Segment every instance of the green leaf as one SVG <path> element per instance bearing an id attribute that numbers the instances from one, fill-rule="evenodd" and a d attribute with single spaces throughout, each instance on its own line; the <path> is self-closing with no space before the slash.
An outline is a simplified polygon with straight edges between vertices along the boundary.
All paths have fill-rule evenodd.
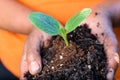
<path id="1" fill-rule="evenodd" d="M 59 33 L 59 29 L 61 26 L 59 22 L 55 19 L 54 18 L 43 13 L 37 12 L 33 12 L 29 14 L 29 18 L 33 25 L 43 31 L 53 36 L 54 35 L 58 35 Z"/>
<path id="2" fill-rule="evenodd" d="M 76 14 L 77 15 L 72 16 L 67 22 L 65 26 L 66 32 L 67 33 L 71 32 L 72 31 L 77 28 L 78 25 L 80 25 L 80 23 L 84 20 L 90 15 L 91 11 L 91 9 L 90 8 L 86 8 L 84 9 Z"/>

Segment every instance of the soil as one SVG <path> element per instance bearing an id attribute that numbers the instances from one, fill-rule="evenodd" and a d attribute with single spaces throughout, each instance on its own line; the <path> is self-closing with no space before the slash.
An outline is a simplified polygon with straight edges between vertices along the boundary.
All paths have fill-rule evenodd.
<path id="1" fill-rule="evenodd" d="M 106 80 L 106 76 L 107 70 L 106 66 L 107 62 L 106 56 L 105 54 L 103 45 L 97 40 L 97 37 L 92 34 L 90 29 L 88 29 L 88 25 L 86 24 L 79 26 L 73 31 L 67 35 L 68 37 L 69 42 L 69 46 L 66 46 L 64 40 L 59 36 L 52 37 L 54 38 L 53 39 L 49 47 L 45 49 L 42 49 L 42 53 L 41 54 L 43 62 L 43 67 L 41 72 L 35 75 L 31 75 L 28 71 L 25 75 L 25 76 L 27 79 L 28 80 Z"/>

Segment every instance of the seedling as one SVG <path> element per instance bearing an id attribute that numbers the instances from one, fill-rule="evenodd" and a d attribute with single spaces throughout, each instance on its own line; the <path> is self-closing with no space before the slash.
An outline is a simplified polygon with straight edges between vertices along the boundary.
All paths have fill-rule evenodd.
<path id="1" fill-rule="evenodd" d="M 91 9 L 90 8 L 86 8 L 84 9 L 73 16 L 69 19 L 65 25 L 65 27 L 62 26 L 59 21 L 58 21 L 54 18 L 53 17 L 43 13 L 39 12 L 33 12 L 29 14 L 29 18 L 33 25 L 34 25 L 41 30 L 53 36 L 58 35 L 59 35 L 64 39 L 67 46 L 69 45 L 67 38 L 67 34 L 71 32 L 72 31 L 77 28 L 77 26 L 81 24 L 81 22 L 87 18 L 90 14 L 91 13 Z"/>

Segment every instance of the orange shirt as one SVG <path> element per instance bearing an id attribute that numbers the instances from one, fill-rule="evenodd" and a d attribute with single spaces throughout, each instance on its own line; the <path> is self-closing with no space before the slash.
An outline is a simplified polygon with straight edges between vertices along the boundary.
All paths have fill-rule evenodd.
<path id="1" fill-rule="evenodd" d="M 104 0 L 18 0 L 20 3 L 36 11 L 44 12 L 45 13 L 50 15 L 54 17 L 58 20 L 63 24 L 65 24 L 65 23 L 68 19 L 70 17 L 77 12 L 86 7 L 92 7 L 96 5 L 97 4 L 98 4 Z M 19 63 L 23 47 L 25 39 L 26 39 L 26 35 L 16 34 L 9 32 L 1 30 L 0 31 L 0 58 L 1 60 L 8 70 L 9 70 L 15 75 L 19 77 Z"/>

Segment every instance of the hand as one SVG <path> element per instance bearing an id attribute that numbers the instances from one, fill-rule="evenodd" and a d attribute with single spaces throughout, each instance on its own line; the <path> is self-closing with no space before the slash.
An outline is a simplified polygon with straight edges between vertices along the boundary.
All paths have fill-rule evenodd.
<path id="1" fill-rule="evenodd" d="M 85 24 L 89 24 L 88 25 L 91 30 L 92 34 L 94 34 L 100 42 L 100 43 L 104 45 L 104 49 L 107 56 L 107 60 L 108 64 L 107 66 L 108 70 L 107 77 L 108 80 L 113 80 L 114 78 L 115 72 L 117 68 L 119 62 L 118 49 L 118 43 L 115 35 L 112 29 L 112 23 L 109 18 L 106 12 L 104 11 L 99 11 L 98 9 L 94 11 L 91 13 L 91 15 L 81 24 L 87 23 Z"/>
<path id="2" fill-rule="evenodd" d="M 28 71 L 32 74 L 33 74 L 33 75 L 37 73 L 41 70 L 42 66 L 42 63 L 40 55 L 40 49 L 43 47 L 47 47 L 49 43 L 51 37 L 43 32 L 37 29 L 33 29 L 29 36 L 28 37 L 25 43 L 23 52 L 20 64 L 20 80 L 27 80 L 24 78 L 24 74 Z"/>

